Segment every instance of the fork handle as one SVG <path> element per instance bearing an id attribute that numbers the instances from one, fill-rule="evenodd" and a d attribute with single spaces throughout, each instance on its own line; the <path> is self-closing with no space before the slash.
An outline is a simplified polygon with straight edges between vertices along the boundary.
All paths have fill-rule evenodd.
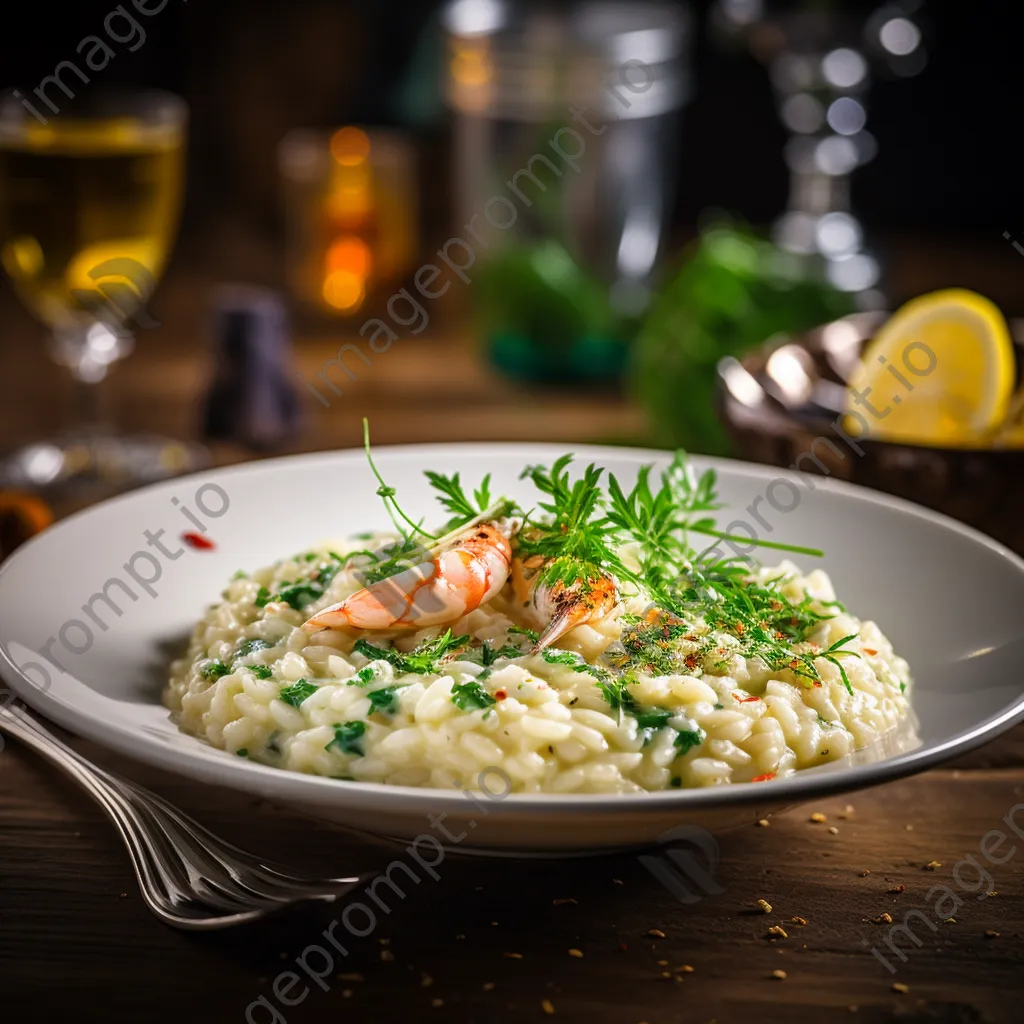
<path id="1" fill-rule="evenodd" d="M 142 825 L 135 807 L 131 803 L 129 793 L 144 804 L 157 798 L 147 790 L 93 764 L 47 729 L 38 718 L 21 705 L 15 710 L 7 706 L 0 706 L 0 730 L 13 736 L 31 748 L 71 778 L 90 794 L 114 825 L 128 850 L 141 891 L 151 911 L 167 923 L 181 927 L 180 922 L 152 893 L 154 869 L 148 858 Z"/>
<path id="2" fill-rule="evenodd" d="M 92 796 L 115 826 L 129 853 L 140 891 L 150 911 L 167 925 L 190 930 L 222 929 L 250 921 L 303 899 L 331 900 L 351 890 L 361 879 L 357 877 L 327 880 L 318 884 L 314 894 L 308 885 L 296 892 L 295 880 L 253 861 L 249 855 L 214 835 L 159 796 L 115 774 L 92 764 L 51 732 L 25 708 L 11 709 L 0 705 L 0 730 L 17 738 L 67 774 Z"/>

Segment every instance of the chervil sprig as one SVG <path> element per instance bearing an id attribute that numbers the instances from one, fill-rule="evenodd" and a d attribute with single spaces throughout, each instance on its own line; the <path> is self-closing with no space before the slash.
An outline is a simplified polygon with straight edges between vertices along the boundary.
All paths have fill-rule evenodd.
<path id="1" fill-rule="evenodd" d="M 489 509 L 491 502 L 490 486 L 491 474 L 486 474 L 478 488 L 474 490 L 472 500 L 467 497 L 461 484 L 459 472 L 450 477 L 427 469 L 425 474 L 433 488 L 440 493 L 439 502 L 452 516 L 445 528 L 446 533 L 466 524 Z"/>
<path id="2" fill-rule="evenodd" d="M 419 535 L 435 542 L 437 537 L 422 529 L 422 523 L 416 523 L 401 509 L 396 500 L 396 490 L 385 482 L 373 459 L 370 444 L 369 425 L 368 418 L 363 418 L 364 448 L 369 466 L 379 485 L 376 493 L 382 498 L 386 509 L 397 531 L 408 541 L 411 536 L 408 532 L 403 522 L 412 530 L 412 535 Z"/>

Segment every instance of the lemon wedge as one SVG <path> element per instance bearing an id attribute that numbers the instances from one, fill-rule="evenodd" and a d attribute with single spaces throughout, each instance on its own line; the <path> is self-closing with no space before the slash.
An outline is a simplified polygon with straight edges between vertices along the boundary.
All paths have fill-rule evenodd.
<path id="1" fill-rule="evenodd" d="M 1001 311 L 989 300 L 969 290 L 951 289 L 920 296 L 901 307 L 866 346 L 861 363 L 851 380 L 846 399 L 846 429 L 850 434 L 923 445 L 953 447 L 984 444 L 1005 420 L 1015 380 L 1015 356 L 1009 329 Z"/>

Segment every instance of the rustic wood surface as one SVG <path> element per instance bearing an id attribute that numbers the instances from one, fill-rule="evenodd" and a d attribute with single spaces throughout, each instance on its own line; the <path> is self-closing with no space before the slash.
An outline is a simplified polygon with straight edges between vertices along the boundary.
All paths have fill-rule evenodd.
<path id="1" fill-rule="evenodd" d="M 125 853 L 104 817 L 64 778 L 10 739 L 0 751 L 0 1002 L 5 1020 L 111 1022 L 192 1021 L 308 1022 L 323 1020 L 505 1022 L 554 1019 L 659 1024 L 718 1021 L 1017 1021 L 1024 988 L 1024 841 L 1001 823 L 1014 806 L 1024 803 L 1024 729 L 1018 729 L 944 769 L 775 816 L 768 827 L 751 826 L 720 837 L 719 892 L 691 906 L 678 902 L 633 855 L 544 862 L 445 859 L 439 879 L 411 888 L 365 940 L 352 941 L 323 984 L 291 1008 L 274 997 L 273 983 L 331 923 L 331 912 L 302 913 L 229 935 L 179 934 L 158 924 L 142 906 Z M 379 442 L 467 439 L 630 440 L 643 437 L 642 415 L 624 398 L 615 394 L 536 393 L 499 384 L 454 331 L 396 345 L 326 410 L 311 400 L 300 449 L 354 444 L 361 416 L 371 414 Z M 198 786 L 75 741 L 80 749 L 159 792 L 233 841 L 294 867 L 338 875 L 380 867 L 396 852 L 283 812 L 256 800 Z M 129 429 L 189 434 L 204 384 L 204 295 L 189 278 L 171 276 L 158 306 L 167 326 L 140 338 L 139 350 L 111 382 L 122 421 Z M 61 372 L 48 364 L 34 328 L 5 295 L 0 302 L 6 333 L 0 345 L 0 434 L 7 445 L 59 427 L 67 391 Z M 875 919 L 931 909 L 930 888 L 945 883 L 964 899 L 951 922 L 914 928 L 923 945 L 908 946 L 903 964 L 882 943 L 891 925 Z M 338 346 L 338 337 L 310 332 L 297 351 L 297 366 L 311 378 Z M 999 867 L 979 855 L 983 836 L 996 827 L 1008 832 L 1013 856 Z M 966 889 L 981 884 L 963 859 L 972 856 L 991 871 L 994 895 L 980 902 Z M 903 271 L 917 291 L 945 282 L 915 270 Z M 870 952 L 875 945 L 899 968 L 894 975 Z M 947 268 L 961 268 L 959 252 L 947 258 Z M 221 461 L 241 456 L 222 449 Z"/>

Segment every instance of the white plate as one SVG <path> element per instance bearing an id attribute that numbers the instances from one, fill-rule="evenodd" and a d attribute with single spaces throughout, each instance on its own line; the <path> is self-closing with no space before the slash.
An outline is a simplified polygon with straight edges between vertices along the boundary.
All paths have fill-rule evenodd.
<path id="1" fill-rule="evenodd" d="M 458 792 L 339 781 L 269 768 L 210 747 L 177 731 L 159 700 L 171 654 L 236 569 L 259 567 L 322 539 L 388 525 L 362 452 L 348 451 L 259 462 L 162 483 L 107 502 L 65 520 L 24 546 L 0 568 L 0 670 L 30 706 L 67 728 L 119 752 L 191 778 L 252 793 L 313 816 L 380 835 L 407 839 L 430 833 L 440 814 L 453 836 L 466 831 L 461 849 L 567 852 L 640 846 L 682 822 L 722 829 L 794 803 L 866 786 L 922 770 L 990 739 L 1024 717 L 1021 670 L 1024 659 L 1024 562 L 991 540 L 938 514 L 860 488 L 725 460 L 694 460 L 718 468 L 725 508 L 719 525 L 743 518 L 772 539 L 825 549 L 825 560 L 796 558 L 805 569 L 821 563 L 854 615 L 875 620 L 911 665 L 920 745 L 887 744 L 848 760 L 769 782 L 623 796 L 513 795 L 475 802 Z M 471 482 L 492 471 L 497 492 L 530 497 L 517 477 L 525 464 L 551 462 L 564 448 L 537 444 L 463 444 L 380 449 L 379 467 L 409 510 L 436 510 L 421 470 L 460 471 Z M 576 459 L 597 462 L 629 481 L 643 462 L 665 462 L 664 453 L 617 448 L 580 447 Z M 128 583 L 136 595 L 134 603 L 113 585 L 122 615 L 95 603 L 104 632 L 81 609 L 113 577 Z M 194 529 L 185 508 L 206 524 L 216 549 L 178 553 L 181 532 Z M 761 496 L 754 509 L 772 529 L 770 534 L 745 510 Z M 152 581 L 153 597 L 128 574 Z M 76 619 L 91 628 L 91 643 L 79 626 L 66 624 Z M 81 652 L 68 654 L 62 639 Z"/>

